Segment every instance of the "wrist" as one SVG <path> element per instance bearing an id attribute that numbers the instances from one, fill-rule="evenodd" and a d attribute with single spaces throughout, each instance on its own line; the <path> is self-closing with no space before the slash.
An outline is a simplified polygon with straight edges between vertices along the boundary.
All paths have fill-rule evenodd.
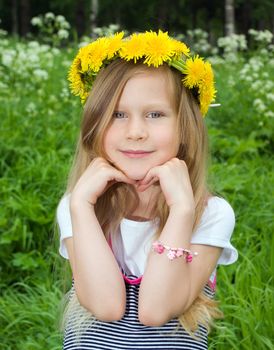
<path id="1" fill-rule="evenodd" d="M 94 209 L 94 204 L 93 204 L 86 199 L 79 198 L 76 196 L 71 195 L 70 202 L 70 210 L 73 212 L 80 212 L 83 210 L 89 210 Z"/>
<path id="2" fill-rule="evenodd" d="M 169 207 L 169 213 L 177 216 L 177 215 L 184 218 L 188 218 L 191 219 L 191 217 L 194 221 L 195 212 L 195 209 L 191 207 L 187 207 L 182 205 L 173 205 Z"/>

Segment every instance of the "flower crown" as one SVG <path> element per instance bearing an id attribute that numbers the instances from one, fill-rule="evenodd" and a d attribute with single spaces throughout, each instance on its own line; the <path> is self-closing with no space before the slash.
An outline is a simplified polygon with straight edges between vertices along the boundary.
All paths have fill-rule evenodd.
<path id="1" fill-rule="evenodd" d="M 158 67 L 165 63 L 181 72 L 183 85 L 191 91 L 198 99 L 200 108 L 202 115 L 206 114 L 212 101 L 214 101 L 216 92 L 214 84 L 214 77 L 211 64 L 197 55 L 191 57 L 190 50 L 184 43 L 169 37 L 167 32 L 163 33 L 160 29 L 158 33 L 152 31 L 143 33 L 133 34 L 129 37 L 124 38 L 124 32 L 120 32 L 108 37 L 102 37 L 79 49 L 78 53 L 74 59 L 69 71 L 68 79 L 70 82 L 70 87 L 73 94 L 80 97 L 83 104 L 86 101 L 98 72 L 104 67 L 113 61 L 118 58 L 135 63 L 140 60 L 145 64 L 149 66 Z"/>

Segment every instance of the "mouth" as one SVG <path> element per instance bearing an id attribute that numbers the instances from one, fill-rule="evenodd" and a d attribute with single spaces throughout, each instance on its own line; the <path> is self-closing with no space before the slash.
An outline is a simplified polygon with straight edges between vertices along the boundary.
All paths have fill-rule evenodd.
<path id="1" fill-rule="evenodd" d="M 126 157 L 131 158 L 141 158 L 146 157 L 150 154 L 154 152 L 151 151 L 137 150 L 124 150 L 126 151 L 121 151 Z"/>

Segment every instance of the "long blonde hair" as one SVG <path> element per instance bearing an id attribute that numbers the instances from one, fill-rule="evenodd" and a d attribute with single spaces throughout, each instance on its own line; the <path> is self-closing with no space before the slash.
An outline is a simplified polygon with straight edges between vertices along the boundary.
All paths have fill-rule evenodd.
<path id="1" fill-rule="evenodd" d="M 170 94 L 177 111 L 177 119 L 178 131 L 181 142 L 177 157 L 185 161 L 188 169 L 196 206 L 193 232 L 199 223 L 209 196 L 207 181 L 207 171 L 209 158 L 208 147 L 207 130 L 196 99 L 181 83 L 181 74 L 166 65 L 156 68 L 150 68 L 141 63 L 136 64 L 117 59 L 99 73 L 84 107 L 81 129 L 73 165 L 69 176 L 66 193 L 70 193 L 78 180 L 92 160 L 98 156 L 107 158 L 103 147 L 103 139 L 107 129 L 111 122 L 113 113 L 118 100 L 127 81 L 136 74 L 154 69 L 161 69 L 166 74 L 167 82 L 170 87 Z M 122 218 L 133 211 L 138 205 L 138 196 L 133 187 L 123 183 L 116 183 L 107 190 L 97 201 L 95 208 L 97 218 L 106 236 L 111 232 L 116 232 Z M 205 326 L 209 332 L 213 319 L 221 317 L 221 313 L 218 309 L 216 302 L 201 292 L 190 308 L 179 318 L 180 323 L 192 336 L 197 329 L 199 324 Z M 150 218 L 159 217 L 159 225 L 156 236 L 160 234 L 166 222 L 169 212 L 164 196 L 160 193 L 159 198 L 155 203 Z M 80 308 L 76 295 L 70 297 L 70 305 L 67 309 L 67 315 L 65 319 L 69 319 L 69 314 Z"/>

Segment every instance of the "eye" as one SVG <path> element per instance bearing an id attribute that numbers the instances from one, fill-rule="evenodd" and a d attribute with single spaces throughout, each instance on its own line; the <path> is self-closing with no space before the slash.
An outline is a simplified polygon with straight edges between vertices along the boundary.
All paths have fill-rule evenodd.
<path id="1" fill-rule="evenodd" d="M 159 118 L 165 115 L 161 112 L 151 112 L 147 115 L 150 116 L 152 118 Z"/>
<path id="2" fill-rule="evenodd" d="M 113 117 L 116 118 L 120 119 L 125 117 L 125 113 L 123 112 L 116 111 L 113 113 Z"/>

